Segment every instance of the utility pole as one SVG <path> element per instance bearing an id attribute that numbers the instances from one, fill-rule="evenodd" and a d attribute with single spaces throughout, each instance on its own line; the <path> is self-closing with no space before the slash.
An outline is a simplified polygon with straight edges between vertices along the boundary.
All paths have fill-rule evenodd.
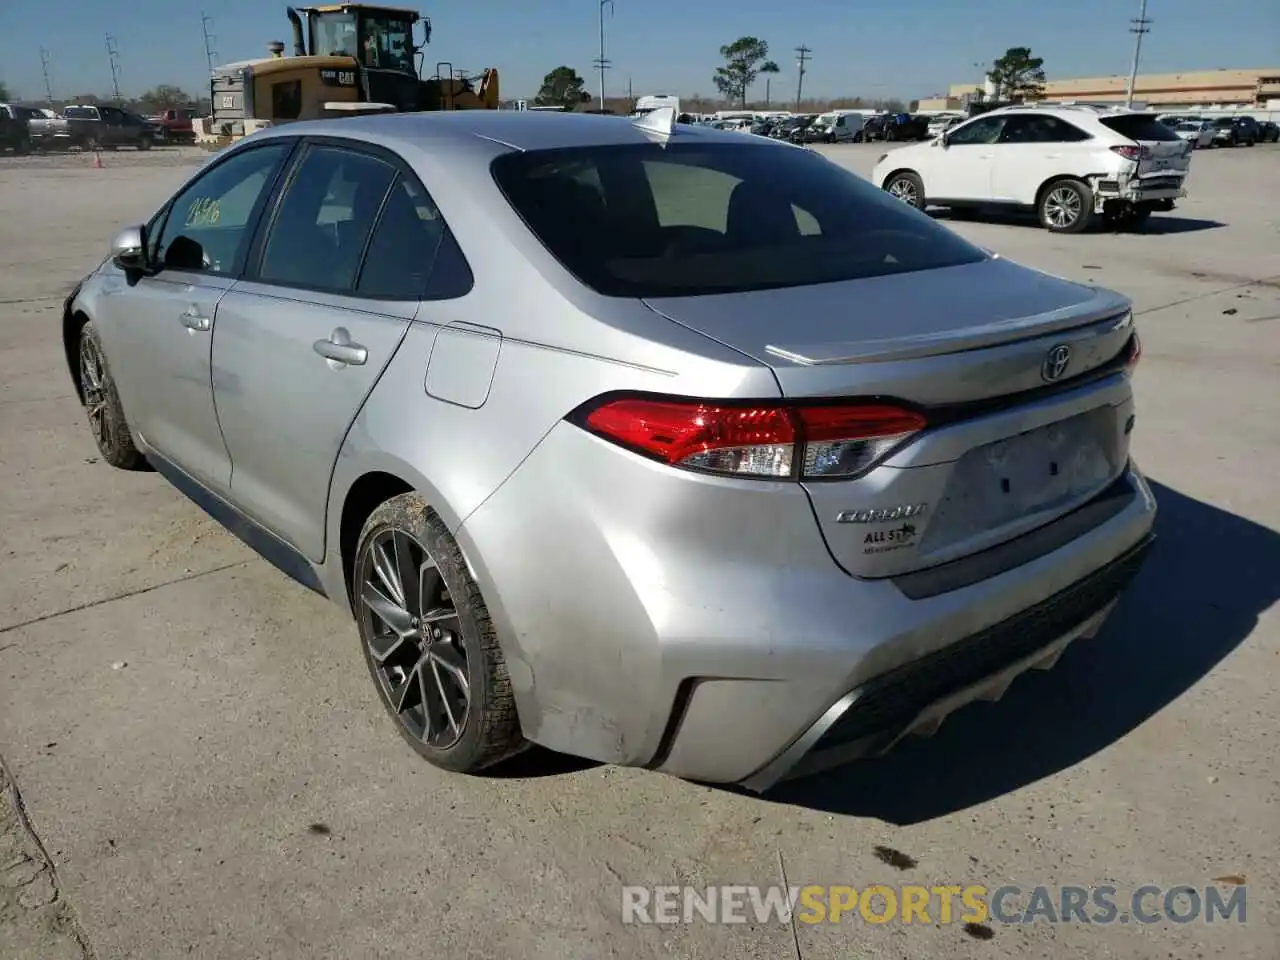
<path id="1" fill-rule="evenodd" d="M 613 10 L 613 0 L 599 0 L 599 55 L 595 62 L 596 68 L 599 72 L 599 97 L 600 103 L 599 107 L 602 113 L 605 109 L 605 72 L 612 65 L 606 57 L 605 38 L 605 8 L 608 7 L 612 16 Z"/>
<path id="2" fill-rule="evenodd" d="M 798 57 L 798 74 L 796 100 L 796 112 L 799 112 L 802 98 L 803 84 L 805 74 L 808 60 L 810 59 L 811 49 L 802 44 L 794 49 Z"/>
<path id="3" fill-rule="evenodd" d="M 117 104 L 122 101 L 119 85 L 119 75 L 120 69 L 117 42 L 114 36 L 107 34 L 105 38 L 112 78 L 114 97 Z"/>
<path id="4" fill-rule="evenodd" d="M 49 69 L 50 55 L 48 51 L 42 47 L 39 52 L 47 98 L 48 102 L 52 103 L 54 99 L 51 82 Z"/>
<path id="5" fill-rule="evenodd" d="M 1135 34 L 1135 45 L 1131 71 L 1128 82 L 1126 94 L 1126 107 L 1132 109 L 1136 79 L 1138 73 L 1143 34 L 1149 33 L 1149 25 L 1152 21 L 1146 18 L 1147 0 L 1140 0 L 1140 8 L 1138 18 L 1131 20 L 1130 32 Z"/>
<path id="6" fill-rule="evenodd" d="M 215 44 L 216 37 L 211 31 L 213 19 L 201 11 L 201 22 L 207 65 L 211 76 L 219 59 Z"/>

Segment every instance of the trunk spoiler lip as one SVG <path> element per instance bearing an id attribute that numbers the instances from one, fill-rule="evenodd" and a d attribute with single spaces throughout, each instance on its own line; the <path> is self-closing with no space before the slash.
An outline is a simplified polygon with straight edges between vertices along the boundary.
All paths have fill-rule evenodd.
<path id="1" fill-rule="evenodd" d="M 1048 313 L 995 321 L 977 326 L 910 337 L 809 345 L 766 345 L 765 352 L 770 356 L 800 366 L 831 366 L 904 360 L 968 352 L 1099 325 L 1098 335 L 1107 335 L 1124 329 L 1133 323 L 1132 305 L 1120 298 L 1108 298 L 1110 302 L 1097 309 L 1082 313 L 1077 304 Z"/>

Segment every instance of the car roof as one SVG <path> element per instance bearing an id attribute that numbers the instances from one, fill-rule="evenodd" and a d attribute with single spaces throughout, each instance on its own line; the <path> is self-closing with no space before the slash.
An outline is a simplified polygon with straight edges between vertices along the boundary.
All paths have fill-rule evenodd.
<path id="1" fill-rule="evenodd" d="M 578 147 L 653 143 L 655 135 L 630 117 L 524 111 L 465 110 L 414 113 L 376 114 L 345 118 L 296 122 L 269 129 L 258 135 L 317 136 L 330 135 L 379 143 L 392 148 L 420 148 L 429 143 L 447 143 L 456 147 L 474 146 L 477 152 L 491 155 L 495 144 L 522 151 Z M 706 126 L 676 124 L 671 139 L 678 142 L 701 141 L 741 144 L 741 138 Z"/>

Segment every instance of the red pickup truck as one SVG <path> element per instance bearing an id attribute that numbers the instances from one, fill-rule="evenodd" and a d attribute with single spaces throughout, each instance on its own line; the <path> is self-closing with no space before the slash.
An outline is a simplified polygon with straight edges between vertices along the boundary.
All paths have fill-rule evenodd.
<path id="1" fill-rule="evenodd" d="M 147 118 L 158 138 L 164 142 L 177 143 L 191 143 L 195 141 L 195 134 L 192 122 L 196 111 L 189 109 L 171 109 L 163 110 L 158 116 Z"/>

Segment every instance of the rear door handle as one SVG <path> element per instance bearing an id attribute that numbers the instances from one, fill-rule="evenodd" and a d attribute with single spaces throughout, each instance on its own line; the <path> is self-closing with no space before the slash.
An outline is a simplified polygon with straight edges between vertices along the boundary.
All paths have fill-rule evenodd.
<path id="1" fill-rule="evenodd" d="M 352 341 L 348 330 L 339 326 L 331 333 L 330 338 L 314 341 L 313 348 L 316 353 L 335 364 L 363 365 L 367 362 L 368 352 L 365 347 Z"/>
<path id="2" fill-rule="evenodd" d="M 195 331 L 208 331 L 211 327 L 211 322 L 210 318 L 200 313 L 197 308 L 193 306 L 183 313 L 182 318 L 183 325 L 189 329 Z"/>

